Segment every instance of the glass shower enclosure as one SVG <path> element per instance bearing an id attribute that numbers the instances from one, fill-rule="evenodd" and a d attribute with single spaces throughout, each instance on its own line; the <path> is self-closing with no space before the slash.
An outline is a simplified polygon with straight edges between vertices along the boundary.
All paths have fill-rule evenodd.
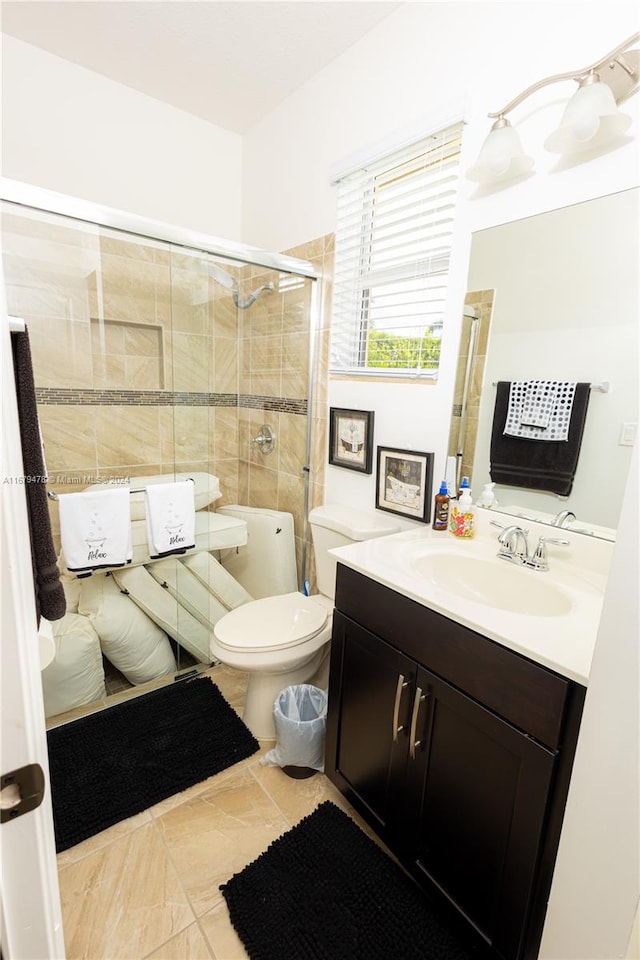
<path id="1" fill-rule="evenodd" d="M 23 320 L 29 333 L 40 424 L 47 467 L 51 522 L 57 548 L 61 544 L 57 496 L 97 485 L 129 484 L 133 522 L 143 538 L 144 488 L 148 480 L 196 478 L 196 519 L 203 531 L 221 507 L 236 504 L 287 511 L 293 515 L 298 586 L 309 576 L 307 521 L 319 300 L 317 271 L 308 261 L 261 251 L 6 181 L 2 184 L 2 254 L 7 314 Z M 215 604 L 206 609 L 171 575 L 150 577 L 151 565 L 139 567 L 148 577 L 135 601 L 116 577 L 99 573 L 80 579 L 66 573 L 62 557 L 68 616 L 57 623 L 57 658 L 43 673 L 46 714 L 50 717 L 90 703 L 103 704 L 105 696 L 183 670 L 209 666 L 208 637 L 219 611 Z M 164 590 L 161 604 L 145 600 L 147 587 L 154 598 Z M 203 566 L 200 580 L 210 575 Z"/>

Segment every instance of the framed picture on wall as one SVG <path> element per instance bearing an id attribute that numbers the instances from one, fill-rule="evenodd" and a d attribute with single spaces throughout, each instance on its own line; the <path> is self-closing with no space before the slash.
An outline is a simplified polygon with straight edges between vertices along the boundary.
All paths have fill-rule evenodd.
<path id="1" fill-rule="evenodd" d="M 426 523 L 430 521 L 430 515 L 434 454 L 428 453 L 389 448 L 378 446 L 377 454 L 376 508 Z"/>
<path id="2" fill-rule="evenodd" d="M 372 474 L 373 448 L 373 434 L 374 412 L 330 407 L 329 427 L 329 463 L 368 474 Z"/>

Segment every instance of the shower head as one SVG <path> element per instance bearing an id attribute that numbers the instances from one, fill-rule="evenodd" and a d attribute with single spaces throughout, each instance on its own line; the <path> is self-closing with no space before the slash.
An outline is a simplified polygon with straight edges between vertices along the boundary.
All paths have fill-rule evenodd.
<path id="1" fill-rule="evenodd" d="M 213 263 L 207 263 L 207 269 L 211 277 L 226 288 L 231 290 L 237 294 L 238 290 L 238 285 L 236 279 L 229 274 L 224 269 Z"/>
<path id="2" fill-rule="evenodd" d="M 240 300 L 239 295 L 239 286 L 237 280 L 216 264 L 208 263 L 207 268 L 212 278 L 228 289 L 232 291 L 232 296 L 235 304 L 239 309 L 244 310 L 253 304 L 263 292 L 273 292 L 275 288 L 274 282 L 270 282 L 261 286 L 252 293 L 244 300 Z"/>

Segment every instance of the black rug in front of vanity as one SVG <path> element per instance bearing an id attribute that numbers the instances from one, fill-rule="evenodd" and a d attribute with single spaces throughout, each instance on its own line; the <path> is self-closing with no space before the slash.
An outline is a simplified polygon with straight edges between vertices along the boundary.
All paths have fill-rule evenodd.
<path id="1" fill-rule="evenodd" d="M 336 805 L 327 801 L 276 841 L 253 862 L 221 886 L 233 924 L 251 960 L 283 960 L 287 957 L 314 960 L 468 960 L 475 956 L 399 866 Z"/>
<path id="2" fill-rule="evenodd" d="M 56 848 L 59 852 L 223 770 L 257 751 L 260 745 L 210 679 L 205 677 L 179 681 L 50 730 L 47 735 Z"/>

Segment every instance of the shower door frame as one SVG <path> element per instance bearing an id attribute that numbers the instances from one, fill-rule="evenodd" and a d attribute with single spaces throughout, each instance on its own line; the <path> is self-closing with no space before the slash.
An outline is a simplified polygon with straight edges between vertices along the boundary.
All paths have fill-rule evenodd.
<path id="1" fill-rule="evenodd" d="M 303 476 L 300 589 L 304 589 L 307 565 L 309 490 L 311 466 L 314 375 L 316 360 L 316 341 L 320 323 L 321 298 L 320 291 L 320 274 L 309 261 L 283 254 L 266 251 L 251 246 L 102 205 L 0 176 L 0 199 L 41 212 L 57 214 L 99 227 L 111 228 L 137 237 L 163 241 L 193 252 L 209 254 L 245 265 L 262 267 L 313 281 L 310 300 L 305 461 L 301 469 Z"/>

